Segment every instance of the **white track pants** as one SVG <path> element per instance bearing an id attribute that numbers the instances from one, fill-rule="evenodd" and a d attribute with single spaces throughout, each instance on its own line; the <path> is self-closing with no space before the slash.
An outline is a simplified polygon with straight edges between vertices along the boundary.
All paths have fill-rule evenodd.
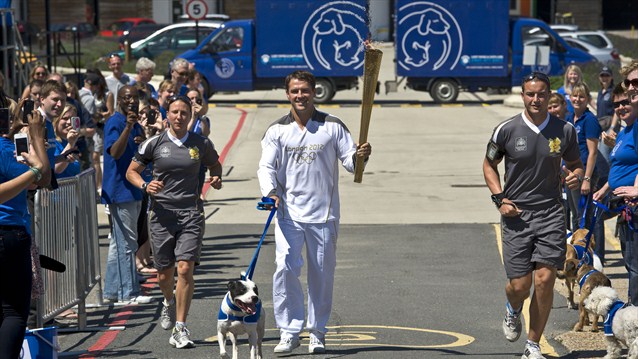
<path id="1" fill-rule="evenodd" d="M 304 293 L 299 279 L 303 265 L 302 248 L 306 244 L 306 258 L 308 262 L 307 278 L 308 288 L 308 309 L 307 330 L 326 334 L 326 326 L 331 313 L 336 255 L 337 236 L 339 224 L 335 221 L 319 224 L 312 224 L 296 222 L 289 220 L 278 220 L 275 231 L 276 253 L 275 263 L 277 267 L 273 277 L 273 293 L 274 315 L 277 326 L 280 330 L 282 336 L 296 336 L 302 331 L 305 317 L 304 302 Z"/>

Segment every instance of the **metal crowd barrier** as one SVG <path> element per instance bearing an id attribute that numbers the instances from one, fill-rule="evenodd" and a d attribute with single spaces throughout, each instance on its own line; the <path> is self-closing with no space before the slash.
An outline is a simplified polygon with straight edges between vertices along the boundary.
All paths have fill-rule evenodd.
<path id="1" fill-rule="evenodd" d="M 40 253 L 66 264 L 66 271 L 62 273 L 42 270 L 44 293 L 37 302 L 37 323 L 38 327 L 68 309 L 77 306 L 78 322 L 78 330 L 85 330 L 87 317 L 86 308 L 87 295 L 97 286 L 97 300 L 101 302 L 102 295 L 98 235 L 98 229 L 96 200 L 95 170 L 91 168 L 73 177 L 58 180 L 59 188 L 53 191 L 41 189 L 36 192 L 34 214 L 34 237 L 39 245 Z"/>

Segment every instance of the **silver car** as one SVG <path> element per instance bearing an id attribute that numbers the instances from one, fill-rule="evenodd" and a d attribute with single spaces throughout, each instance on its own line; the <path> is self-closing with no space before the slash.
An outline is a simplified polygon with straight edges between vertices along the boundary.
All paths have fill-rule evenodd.
<path id="1" fill-rule="evenodd" d="M 600 58 L 608 58 L 605 54 L 609 54 L 612 58 L 612 64 L 619 64 L 620 60 L 618 50 L 614 46 L 610 39 L 607 37 L 603 31 L 575 31 L 573 32 L 567 32 L 559 34 L 566 40 L 571 39 L 576 39 L 591 45 L 600 50 Z M 602 62 L 605 63 L 599 59 L 599 56 L 594 54 L 592 51 L 586 50 Z"/>

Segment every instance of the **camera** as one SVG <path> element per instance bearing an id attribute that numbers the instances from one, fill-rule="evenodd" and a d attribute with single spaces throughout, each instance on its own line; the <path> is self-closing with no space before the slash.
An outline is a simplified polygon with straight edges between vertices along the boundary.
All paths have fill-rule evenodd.
<path id="1" fill-rule="evenodd" d="M 614 212 L 618 210 L 621 207 L 625 205 L 625 198 L 621 196 L 617 196 L 613 194 L 610 194 L 609 198 L 608 207 L 610 211 Z"/>

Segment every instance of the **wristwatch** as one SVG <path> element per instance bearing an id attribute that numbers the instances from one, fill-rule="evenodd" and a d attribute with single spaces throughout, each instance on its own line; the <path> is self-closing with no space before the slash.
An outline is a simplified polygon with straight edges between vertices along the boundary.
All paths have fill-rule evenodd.
<path id="1" fill-rule="evenodd" d="M 591 180 L 592 179 L 588 176 L 584 176 L 583 179 L 583 181 L 587 181 L 590 182 Z"/>
<path id="2" fill-rule="evenodd" d="M 141 190 L 145 192 L 146 192 L 146 191 L 148 184 L 147 182 L 144 182 L 141 187 Z"/>
<path id="3" fill-rule="evenodd" d="M 499 208 L 501 207 L 503 203 L 502 201 L 505 197 L 505 194 L 503 193 L 498 193 L 500 194 L 495 194 L 491 195 L 491 198 L 497 208 Z"/>

